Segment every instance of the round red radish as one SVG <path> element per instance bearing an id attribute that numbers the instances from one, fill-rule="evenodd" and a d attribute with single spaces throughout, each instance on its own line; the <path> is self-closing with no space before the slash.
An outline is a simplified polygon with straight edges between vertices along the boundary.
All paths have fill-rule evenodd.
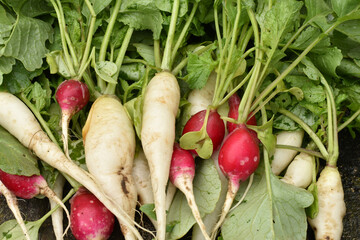
<path id="1" fill-rule="evenodd" d="M 220 117 L 216 110 L 210 110 L 207 123 L 206 129 L 207 133 L 212 141 L 213 145 L 213 151 L 217 150 L 220 146 L 224 137 L 225 133 L 225 126 L 223 121 Z M 206 114 L 206 110 L 202 110 L 191 117 L 187 122 L 184 127 L 182 134 L 183 135 L 186 133 L 194 131 L 199 131 L 202 127 L 203 126 Z"/>
<path id="2" fill-rule="evenodd" d="M 70 201 L 71 209 L 71 229 L 73 234 L 77 240 L 105 240 L 109 238 L 113 230 L 115 219 L 114 215 L 96 198 L 93 194 L 83 187 L 80 187 L 76 194 L 72 197 Z"/>
<path id="3" fill-rule="evenodd" d="M 176 178 L 177 180 L 179 175 L 180 176 L 186 175 L 187 179 L 188 177 L 191 182 L 193 180 L 195 173 L 195 163 L 194 159 L 192 155 L 188 150 L 182 149 L 178 143 L 175 143 L 174 146 L 171 164 L 170 169 L 170 173 L 169 177 L 171 182 L 176 186 Z"/>
<path id="4" fill-rule="evenodd" d="M 250 132 L 244 124 L 242 124 L 232 132 L 232 133 L 228 135 L 223 144 L 220 150 L 218 159 L 220 168 L 225 175 L 235 184 L 239 184 L 239 181 L 245 181 L 257 168 L 259 164 L 260 158 L 259 147 L 256 141 Z"/>
<path id="5" fill-rule="evenodd" d="M 58 102 L 63 113 L 69 114 L 71 116 L 79 111 L 86 105 L 89 100 L 90 95 L 89 92 L 88 88 L 86 84 L 76 80 L 70 79 L 72 80 L 66 80 L 59 85 L 56 92 L 55 96 L 57 101 Z"/>
<path id="6" fill-rule="evenodd" d="M 41 189 L 42 189 L 48 186 L 44 178 L 40 175 L 27 176 L 15 175 L 7 173 L 1 170 L 0 171 L 0 181 L 12 192 L 18 197 L 25 199 L 30 199 L 40 194 Z"/>
<path id="7" fill-rule="evenodd" d="M 229 99 L 228 101 L 229 105 L 229 110 L 228 117 L 237 120 L 238 118 L 240 101 L 240 97 L 236 94 L 233 94 Z M 229 134 L 230 133 L 236 128 L 239 127 L 239 124 L 231 123 L 232 122 L 227 122 L 226 126 Z M 257 121 L 256 120 L 255 115 L 248 120 L 246 124 L 255 126 L 257 125 Z M 253 132 L 255 137 L 256 136 L 257 136 L 256 132 L 252 130 L 249 132 Z"/>

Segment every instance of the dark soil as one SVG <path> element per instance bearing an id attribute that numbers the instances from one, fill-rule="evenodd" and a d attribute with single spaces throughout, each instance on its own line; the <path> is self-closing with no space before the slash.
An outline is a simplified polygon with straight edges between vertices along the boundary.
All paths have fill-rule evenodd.
<path id="1" fill-rule="evenodd" d="M 360 239 L 360 175 L 360 137 L 353 139 L 348 131 L 340 133 L 340 154 L 338 164 L 339 170 L 342 176 L 347 212 L 343 222 L 344 222 L 343 240 L 349 240 Z M 48 199 L 38 199 L 26 200 L 19 199 L 19 206 L 25 220 L 30 221 L 35 221 L 45 214 L 49 209 Z M 14 218 L 7 206 L 4 197 L 0 195 L 0 224 L 6 221 Z M 52 231 L 51 222 L 49 218 L 42 226 L 40 234 L 40 240 L 51 240 L 55 239 Z M 143 226 L 149 229 L 152 229 L 152 225 L 145 215 L 142 222 L 138 213 L 137 218 L 137 222 L 141 222 Z M 110 240 L 123 239 L 117 224 Z M 151 235 L 142 232 L 144 240 L 152 240 Z M 72 240 L 76 239 L 70 233 L 65 238 L 65 240 Z M 313 239 L 312 230 L 309 228 L 309 239 Z"/>

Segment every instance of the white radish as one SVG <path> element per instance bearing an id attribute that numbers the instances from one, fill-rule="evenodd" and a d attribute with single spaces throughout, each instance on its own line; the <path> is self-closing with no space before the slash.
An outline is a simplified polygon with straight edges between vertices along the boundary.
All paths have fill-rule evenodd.
<path id="1" fill-rule="evenodd" d="M 8 207 L 9 207 L 13 214 L 16 220 L 24 234 L 26 240 L 31 240 L 27 229 L 23 219 L 17 203 L 17 199 L 15 195 L 0 181 L 0 194 L 1 192 L 4 196 L 7 202 Z"/>
<path id="2" fill-rule="evenodd" d="M 271 164 L 271 166 L 272 170 L 275 175 L 279 175 L 290 163 L 293 159 L 297 153 L 297 151 L 288 149 L 277 148 L 275 151 L 273 160 Z M 300 147 L 302 144 L 304 134 L 304 130 L 298 130 L 296 131 L 283 131 L 278 134 L 277 135 L 277 145 L 287 145 L 296 147 Z"/>
<path id="3" fill-rule="evenodd" d="M 33 114 L 24 103 L 15 96 L 9 93 L 4 92 L 0 92 L 0 124 L 21 142 L 25 146 L 35 153 L 39 158 L 46 162 L 51 166 L 68 175 L 86 187 L 90 191 L 112 212 L 120 219 L 123 225 L 126 225 L 140 240 L 142 238 L 137 229 L 133 225 L 133 220 L 129 218 L 125 212 L 110 199 L 105 195 L 102 189 L 90 174 L 68 159 L 59 147 L 54 143 L 53 143 L 42 129 Z"/>
<path id="4" fill-rule="evenodd" d="M 133 162 L 135 151 L 135 134 L 133 126 L 130 119 L 120 101 L 114 95 L 103 95 L 94 102 L 82 131 L 85 151 L 86 163 L 88 170 L 92 174 L 102 187 L 106 195 L 111 197 L 117 205 L 123 209 L 128 214 L 131 219 L 135 219 L 135 212 L 137 200 L 137 196 L 135 184 L 132 175 Z M 128 229 L 126 225 L 123 225 L 120 218 L 121 229 L 125 239 L 135 239 L 133 233 Z"/>
<path id="5" fill-rule="evenodd" d="M 165 240 L 166 228 L 166 187 L 169 176 L 169 172 L 175 137 L 175 120 L 179 106 L 180 96 L 180 90 L 176 77 L 170 73 L 166 72 L 162 72 L 155 75 L 147 86 L 145 93 L 144 100 L 142 121 L 141 140 L 144 152 L 149 164 L 151 175 L 152 187 L 154 194 L 155 207 L 158 225 L 157 228 L 157 238 L 160 240 Z"/>
<path id="6" fill-rule="evenodd" d="M 281 180 L 289 184 L 302 188 L 306 188 L 311 184 L 313 177 L 313 170 L 315 166 L 315 157 L 307 153 L 301 152 L 301 153 L 297 155 L 288 167 L 284 176 Z"/>
<path id="7" fill-rule="evenodd" d="M 56 239 L 57 240 L 62 240 L 63 238 L 63 210 L 62 208 L 58 208 L 55 212 L 51 214 L 52 223 L 53 229 Z M 63 188 L 65 183 L 65 179 L 60 173 L 57 178 L 53 187 L 53 190 L 57 197 L 61 199 L 63 195 Z M 49 200 L 51 209 L 55 208 L 57 206 L 56 202 L 50 199 Z"/>
<path id="8" fill-rule="evenodd" d="M 343 228 L 343 224 L 342 220 L 346 212 L 346 208 L 344 200 L 344 193 L 341 180 L 341 177 L 337 168 L 336 167 L 326 166 L 322 171 L 319 178 L 317 182 L 318 196 L 319 211 L 317 215 L 314 219 L 308 219 L 309 222 L 315 233 L 316 240 L 340 240 L 342 234 Z"/>

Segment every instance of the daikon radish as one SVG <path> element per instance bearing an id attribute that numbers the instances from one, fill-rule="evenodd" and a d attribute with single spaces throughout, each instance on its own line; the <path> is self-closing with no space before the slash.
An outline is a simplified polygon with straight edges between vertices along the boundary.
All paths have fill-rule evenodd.
<path id="1" fill-rule="evenodd" d="M 315 158 L 311 155 L 303 152 L 299 154 L 298 154 L 290 164 L 288 167 L 284 176 L 281 180 L 292 185 L 302 188 L 306 188 L 311 184 L 313 177 L 313 171 L 315 164 Z"/>

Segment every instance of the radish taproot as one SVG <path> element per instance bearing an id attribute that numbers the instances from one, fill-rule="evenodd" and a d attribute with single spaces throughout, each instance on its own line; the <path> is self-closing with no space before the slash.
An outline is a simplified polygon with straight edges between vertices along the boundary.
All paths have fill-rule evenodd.
<path id="1" fill-rule="evenodd" d="M 276 148 L 273 159 L 271 163 L 272 172 L 276 175 L 279 175 L 290 163 L 294 158 L 297 153 L 297 151 L 288 149 Z M 303 141 L 304 131 L 305 130 L 297 130 L 295 131 L 283 131 L 277 134 L 276 137 L 277 145 L 287 145 L 295 147 L 301 147 Z"/>
<path id="2" fill-rule="evenodd" d="M 179 106 L 180 96 L 180 89 L 176 78 L 170 73 L 166 72 L 162 72 L 157 74 L 152 78 L 145 91 L 142 121 L 141 140 L 144 152 L 149 164 L 156 213 L 158 226 L 157 227 L 157 239 L 164 240 L 166 231 L 166 186 L 168 181 L 170 166 L 175 138 L 175 120 Z"/>
<path id="3" fill-rule="evenodd" d="M 286 172 L 284 176 L 281 180 L 289 184 L 302 188 L 306 188 L 311 184 L 313 177 L 313 170 L 315 166 L 315 160 L 314 156 L 304 152 L 301 152 L 301 153 L 297 155 L 287 168 Z"/>
<path id="4" fill-rule="evenodd" d="M 53 229 L 56 239 L 56 240 L 60 240 L 63 239 L 63 231 L 64 233 L 63 224 L 63 211 L 60 207 L 52 214 L 51 215 Z M 63 195 L 63 191 L 66 179 L 60 174 L 59 174 L 55 181 L 53 188 L 53 190 L 57 197 L 61 199 Z M 55 208 L 57 203 L 49 198 L 50 202 L 50 205 L 51 209 Z"/>
<path id="5" fill-rule="evenodd" d="M 228 184 L 228 188 L 221 215 L 211 234 L 211 239 L 215 239 L 218 231 L 230 209 L 237 192 L 240 186 L 240 182 L 246 181 L 257 168 L 260 161 L 260 156 L 259 147 L 257 141 L 248 129 L 245 124 L 242 124 L 226 137 L 220 149 L 218 158 L 219 166 L 222 171 L 229 181 Z"/>
<path id="6" fill-rule="evenodd" d="M 111 235 L 113 231 L 115 219 L 114 215 L 96 198 L 93 194 L 83 187 L 80 187 L 73 197 L 70 199 L 71 213 L 71 230 L 73 234 L 77 240 L 104 240 L 108 239 Z"/>
<path id="7" fill-rule="evenodd" d="M 313 219 L 309 218 L 308 220 L 315 233 L 315 239 L 323 239 L 340 240 L 342 235 L 343 227 L 343 218 L 346 212 L 346 208 L 344 200 L 344 193 L 340 174 L 337 168 L 330 166 L 326 166 L 321 172 L 316 184 L 318 192 L 318 200 L 319 210 L 317 216 Z"/>
<path id="8" fill-rule="evenodd" d="M 40 175 L 25 176 L 19 175 L 10 174 L 0 170 L 0 181 L 13 193 L 18 197 L 25 199 L 31 199 L 38 195 L 43 195 L 59 204 L 64 210 L 70 220 L 70 214 L 63 202 L 59 199 L 55 193 L 48 185 L 45 179 Z M 66 229 L 64 234 L 66 234 L 69 226 Z"/>
<path id="9" fill-rule="evenodd" d="M 129 218 L 122 208 L 116 205 L 113 200 L 108 198 L 104 193 L 102 189 L 94 179 L 92 175 L 87 172 L 66 157 L 62 150 L 54 143 L 49 138 L 43 130 L 33 114 L 25 104 L 15 96 L 9 93 L 4 92 L 0 92 L 0 124 L 15 137 L 25 146 L 35 153 L 39 158 L 60 171 L 71 177 L 83 185 L 90 191 L 114 214 L 120 219 L 122 219 L 122 224 L 128 226 L 140 240 L 142 238 L 137 229 L 133 227 L 133 220 Z"/>
<path id="10" fill-rule="evenodd" d="M 62 132 L 62 136 L 64 147 L 65 154 L 69 157 L 68 148 L 68 128 L 70 120 L 73 116 L 75 114 L 80 111 L 84 107 L 85 107 L 89 100 L 90 94 L 87 85 L 77 80 L 69 79 L 71 80 L 66 80 L 61 83 L 58 87 L 55 96 L 58 103 L 61 109 L 61 118 Z"/>
<path id="11" fill-rule="evenodd" d="M 187 200 L 189 206 L 195 219 L 199 226 L 206 240 L 211 240 L 206 231 L 206 228 L 203 222 L 198 208 L 195 199 L 193 191 L 193 181 L 195 173 L 195 161 L 191 153 L 188 151 L 180 148 L 179 144 L 175 143 L 174 145 L 174 149 L 171 162 L 170 173 L 170 181 L 182 192 L 183 192 Z"/>
<path id="12" fill-rule="evenodd" d="M 85 150 L 86 164 L 89 171 L 101 186 L 106 195 L 111 197 L 117 205 L 125 211 L 131 219 L 135 219 L 135 210 L 137 202 L 137 196 L 135 184 L 132 175 L 133 162 L 135 151 L 135 132 L 132 123 L 123 106 L 117 98 L 113 95 L 103 95 L 96 100 L 92 105 L 82 132 Z M 126 239 L 135 239 L 133 233 L 128 229 L 126 225 L 122 225 L 121 219 L 118 219 L 120 223 L 122 232 Z"/>

